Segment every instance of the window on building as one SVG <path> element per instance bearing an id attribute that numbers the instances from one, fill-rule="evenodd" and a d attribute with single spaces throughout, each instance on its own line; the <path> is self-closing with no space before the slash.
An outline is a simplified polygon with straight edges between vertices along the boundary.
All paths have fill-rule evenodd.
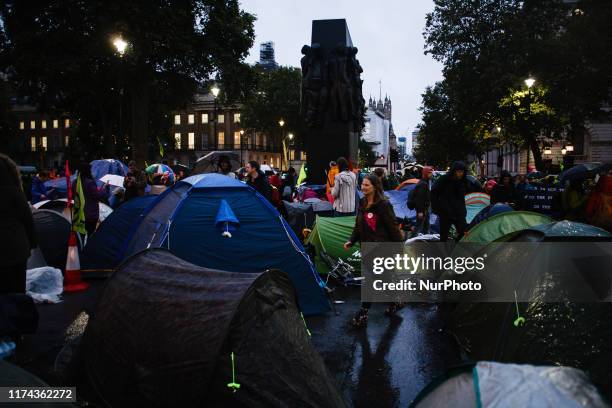
<path id="1" fill-rule="evenodd" d="M 218 123 L 223 124 L 224 122 L 224 114 L 219 114 L 218 117 Z"/>
<path id="2" fill-rule="evenodd" d="M 188 135 L 188 148 L 192 150 L 195 149 L 195 135 L 193 132 L 189 132 Z"/>
<path id="3" fill-rule="evenodd" d="M 295 151 L 294 149 L 290 149 L 289 152 L 289 159 L 291 160 L 295 160 Z"/>
<path id="4" fill-rule="evenodd" d="M 41 123 L 41 127 L 42 129 L 46 129 L 47 128 L 47 124 L 46 120 L 42 120 Z"/>
<path id="5" fill-rule="evenodd" d="M 306 152 L 302 151 L 300 155 L 301 156 L 301 160 L 304 161 L 308 160 L 307 159 L 306 156 Z"/>
<path id="6" fill-rule="evenodd" d="M 240 147 L 241 143 L 241 136 L 240 131 L 235 131 L 234 134 L 234 145 L 236 148 Z"/>
<path id="7" fill-rule="evenodd" d="M 188 124 L 194 124 L 195 122 L 195 115 L 193 114 L 189 114 L 188 117 Z"/>
<path id="8" fill-rule="evenodd" d="M 176 125 L 180 125 L 181 123 L 181 118 L 180 114 L 176 114 L 175 116 L 174 114 L 174 124 Z"/>
<path id="9" fill-rule="evenodd" d="M 69 135 L 65 135 L 64 138 L 64 145 L 67 146 L 69 145 Z"/>
<path id="10" fill-rule="evenodd" d="M 64 127 L 67 128 L 71 127 L 70 126 L 70 119 L 65 119 L 64 123 Z"/>
<path id="11" fill-rule="evenodd" d="M 53 120 L 53 128 L 55 129 L 59 128 L 59 120 L 55 119 L 57 120 Z"/>
<path id="12" fill-rule="evenodd" d="M 240 123 L 241 118 L 241 114 L 239 113 L 234 113 L 234 123 Z"/>
<path id="13" fill-rule="evenodd" d="M 24 121 L 20 121 L 19 124 L 19 128 L 20 130 L 24 130 L 25 128 L 25 123 Z"/>
<path id="14" fill-rule="evenodd" d="M 36 151 L 36 139 L 35 137 L 31 137 L 31 151 L 34 152 Z"/>
<path id="15" fill-rule="evenodd" d="M 208 121 L 208 113 L 202 113 L 201 116 L 201 123 L 204 124 L 208 123 L 209 119 Z"/>
<path id="16" fill-rule="evenodd" d="M 34 121 L 30 121 L 30 129 L 35 129 L 36 127 L 36 122 Z"/>
<path id="17" fill-rule="evenodd" d="M 223 148 L 225 143 L 225 135 L 223 131 L 219 131 L 221 132 L 218 132 L 218 146 L 219 148 Z"/>
<path id="18" fill-rule="evenodd" d="M 43 149 L 46 150 L 47 150 L 48 147 L 47 142 L 47 137 L 45 136 L 44 135 L 41 139 L 41 144 Z"/>
<path id="19" fill-rule="evenodd" d="M 176 149 L 180 149 L 181 147 L 181 133 L 175 133 L 174 136 L 175 143 L 175 147 Z"/>

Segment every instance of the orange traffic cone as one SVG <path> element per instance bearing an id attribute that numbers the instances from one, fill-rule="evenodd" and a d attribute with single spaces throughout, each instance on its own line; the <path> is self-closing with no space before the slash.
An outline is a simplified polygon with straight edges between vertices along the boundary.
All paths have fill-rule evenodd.
<path id="1" fill-rule="evenodd" d="M 77 236 L 75 231 L 71 231 L 68 246 L 68 250 L 64 280 L 64 292 L 71 292 L 86 290 L 90 285 L 82 281 L 81 276 L 80 264 L 77 243 Z"/>

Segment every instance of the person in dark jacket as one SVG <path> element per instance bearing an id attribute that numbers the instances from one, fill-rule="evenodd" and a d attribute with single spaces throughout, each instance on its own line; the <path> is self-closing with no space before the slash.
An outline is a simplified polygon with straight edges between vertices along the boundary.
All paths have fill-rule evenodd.
<path id="1" fill-rule="evenodd" d="M 403 242 L 404 238 L 400 229 L 392 206 L 384 195 L 381 179 L 372 173 L 364 178 L 361 189 L 364 195 L 359 204 L 358 214 L 356 218 L 355 225 L 349 241 L 344 244 L 344 249 L 347 250 L 355 243 L 372 242 Z M 362 327 L 367 323 L 368 313 L 371 303 L 364 301 L 360 310 L 354 318 L 352 322 L 355 327 Z M 394 303 L 388 307 L 385 313 L 392 316 L 402 305 L 398 303 Z"/>
<path id="2" fill-rule="evenodd" d="M 493 204 L 500 203 L 504 203 L 508 204 L 512 206 L 516 206 L 518 200 L 517 197 L 518 195 L 514 183 L 513 179 L 511 175 L 508 171 L 503 170 L 500 175 L 499 181 L 492 190 L 490 203 Z"/>
<path id="3" fill-rule="evenodd" d="M 430 182 L 433 172 L 433 168 L 425 166 L 422 170 L 422 176 L 412 193 L 413 197 L 414 208 L 416 212 L 416 225 L 411 236 L 416 236 L 420 234 L 428 234 L 430 226 L 429 222 L 431 201 L 430 192 Z"/>
<path id="4" fill-rule="evenodd" d="M 248 185 L 252 187 L 269 201 L 272 202 L 271 192 L 271 188 L 266 175 L 260 170 L 260 164 L 256 161 L 250 161 L 246 164 L 245 168 L 247 173 L 246 179 Z"/>
<path id="5" fill-rule="evenodd" d="M 26 281 L 26 266 L 31 250 L 37 246 L 31 210 L 26 200 L 17 166 L 8 156 L 0 153 L 0 193 L 2 197 L 0 204 L 0 293 L 25 293 Z"/>
<path id="6" fill-rule="evenodd" d="M 78 166 L 78 172 L 82 185 L 83 193 L 85 201 L 84 205 L 85 223 L 85 228 L 89 237 L 95 232 L 99 218 L 99 202 L 108 199 L 109 193 L 109 185 L 107 181 L 99 190 L 91 171 L 90 163 L 84 162 Z M 77 189 L 77 179 L 73 184 L 73 194 L 75 201 L 78 196 Z"/>
<path id="7" fill-rule="evenodd" d="M 38 176 L 33 177 L 31 183 L 31 201 L 33 205 L 41 201 L 49 200 L 49 189 L 45 186 L 45 182 L 49 180 L 49 174 L 47 170 L 43 170 L 38 173 Z"/>
<path id="8" fill-rule="evenodd" d="M 465 218 L 467 213 L 465 203 L 465 196 L 469 190 L 468 183 L 466 177 L 466 168 L 463 162 L 458 161 L 453 163 L 450 170 L 436 181 L 431 191 L 432 209 L 438 216 L 440 221 L 440 241 L 445 242 L 448 240 L 448 236 L 451 226 L 455 225 L 459 240 L 464 235 L 466 228 L 466 222 Z"/>

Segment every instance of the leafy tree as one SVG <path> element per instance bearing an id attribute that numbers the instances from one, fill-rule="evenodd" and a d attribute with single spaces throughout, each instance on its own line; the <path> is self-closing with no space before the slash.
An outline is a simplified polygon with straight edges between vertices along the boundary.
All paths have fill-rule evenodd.
<path id="1" fill-rule="evenodd" d="M 451 120 L 478 144 L 490 129 L 501 124 L 508 128 L 504 135 L 521 145 L 530 147 L 539 166 L 541 161 L 538 145 L 535 136 L 543 132 L 550 137 L 558 137 L 563 131 L 571 134 L 580 132 L 586 119 L 601 117 L 601 106 L 609 101 L 612 78 L 609 67 L 612 60 L 609 45 L 612 34 L 609 21 L 612 16 L 612 7 L 609 2 L 593 0 L 579 1 L 572 9 L 561 0 L 486 0 L 474 1 L 450 0 L 435 0 L 435 10 L 427 16 L 425 32 L 426 52 L 444 64 L 443 94 L 448 98 L 454 116 L 440 115 L 447 122 Z M 524 88 L 523 80 L 532 74 L 537 81 L 532 91 L 539 104 L 546 107 L 546 111 L 514 109 L 517 105 L 507 99 Z M 525 106 L 525 96 L 519 97 L 519 107 Z"/>
<path id="2" fill-rule="evenodd" d="M 360 168 L 365 168 L 374 166 L 377 158 L 376 154 L 373 150 L 371 145 L 362 138 L 360 138 L 358 144 L 358 159 Z"/>
<path id="3" fill-rule="evenodd" d="M 29 96 L 43 112 L 69 112 L 77 121 L 77 145 L 93 152 L 105 147 L 111 154 L 116 141 L 129 140 L 133 158 L 142 164 L 146 159 L 150 147 L 156 145 L 158 137 L 167 133 L 170 122 L 161 113 L 182 107 L 189 102 L 197 87 L 214 77 L 223 82 L 229 97 L 239 96 L 243 61 L 254 40 L 253 24 L 255 17 L 241 10 L 238 0 L 171 0 L 154 4 L 148 1 L 93 0 L 89 1 L 65 0 L 35 1 L 27 2 L 7 0 L 0 7 L 0 19 L 4 22 L 0 39 L 0 70 L 7 74 L 17 94 Z M 113 46 L 112 39 L 119 36 L 129 43 L 122 57 Z"/>
<path id="4" fill-rule="evenodd" d="M 306 130 L 303 119 L 300 115 L 301 72 L 300 68 L 286 67 L 266 71 L 254 66 L 254 87 L 245 101 L 242 110 L 242 122 L 247 129 L 258 131 L 271 135 L 280 141 L 282 132 L 295 134 L 294 145 L 302 147 Z M 279 125 L 280 118 L 284 120 L 285 124 L 282 130 Z"/>

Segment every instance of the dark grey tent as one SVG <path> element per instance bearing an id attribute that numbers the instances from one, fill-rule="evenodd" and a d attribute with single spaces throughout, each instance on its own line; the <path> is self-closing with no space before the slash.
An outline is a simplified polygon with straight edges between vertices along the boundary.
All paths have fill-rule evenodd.
<path id="1" fill-rule="evenodd" d="M 260 273 L 236 273 L 211 270 L 196 266 L 180 259 L 165 250 L 157 249 L 140 253 L 128 259 L 109 280 L 85 332 L 79 351 L 80 371 L 99 396 L 110 406 L 229 406 L 270 407 L 279 406 L 342 407 L 344 403 L 332 383 L 321 358 L 311 345 L 305 325 L 297 306 L 295 290 L 286 274 L 277 270 Z M 232 382 L 231 352 L 235 355 L 235 382 L 241 385 L 235 393 L 227 385 Z"/>
<path id="2" fill-rule="evenodd" d="M 471 364 L 451 370 L 442 378 L 435 380 L 420 393 L 410 406 L 417 408 L 436 408 L 444 406 L 459 408 L 486 407 L 491 408 L 516 407 L 570 407 L 574 408 L 583 407 L 603 408 L 609 406 L 590 382 L 585 372 L 569 367 L 518 365 L 482 361 L 475 364 Z"/>
<path id="3" fill-rule="evenodd" d="M 532 243 L 534 250 L 530 252 L 520 252 L 517 247 L 507 244 L 491 243 L 481 251 L 488 254 L 487 269 L 493 271 L 509 270 L 502 265 L 522 264 L 524 258 L 534 265 L 548 265 L 535 276 L 523 273 L 520 268 L 516 268 L 516 289 L 519 299 L 530 299 L 527 303 L 459 303 L 450 312 L 446 321 L 446 327 L 469 358 L 475 361 L 482 360 L 536 364 L 560 364 L 578 368 L 587 372 L 608 398 L 612 397 L 612 331 L 612 271 L 609 267 L 612 263 L 609 253 L 601 250 L 599 258 L 572 252 L 572 246 L 584 250 L 586 241 L 594 253 L 600 247 L 594 244 L 607 245 L 612 239 L 612 235 L 603 230 L 589 225 L 566 221 L 535 226 L 506 236 L 502 241 Z M 597 298 L 590 302 L 546 301 L 552 295 L 573 300 L 586 283 Z M 580 280 L 569 280 L 563 266 L 573 266 L 579 273 Z M 513 324 L 517 317 L 517 307 L 525 321 L 523 326 Z M 465 273 L 463 277 L 468 281 L 471 274 Z"/>
<path id="4" fill-rule="evenodd" d="M 282 201 L 286 211 L 286 218 L 287 222 L 294 232 L 297 237 L 301 238 L 303 229 L 306 228 L 312 229 L 314 226 L 316 216 L 311 205 L 305 203 Z"/>
<path id="5" fill-rule="evenodd" d="M 38 246 L 39 246 L 47 265 L 64 270 L 67 257 L 68 242 L 71 228 L 71 224 L 62 214 L 52 210 L 41 210 L 33 211 L 34 228 L 37 236 Z"/>

